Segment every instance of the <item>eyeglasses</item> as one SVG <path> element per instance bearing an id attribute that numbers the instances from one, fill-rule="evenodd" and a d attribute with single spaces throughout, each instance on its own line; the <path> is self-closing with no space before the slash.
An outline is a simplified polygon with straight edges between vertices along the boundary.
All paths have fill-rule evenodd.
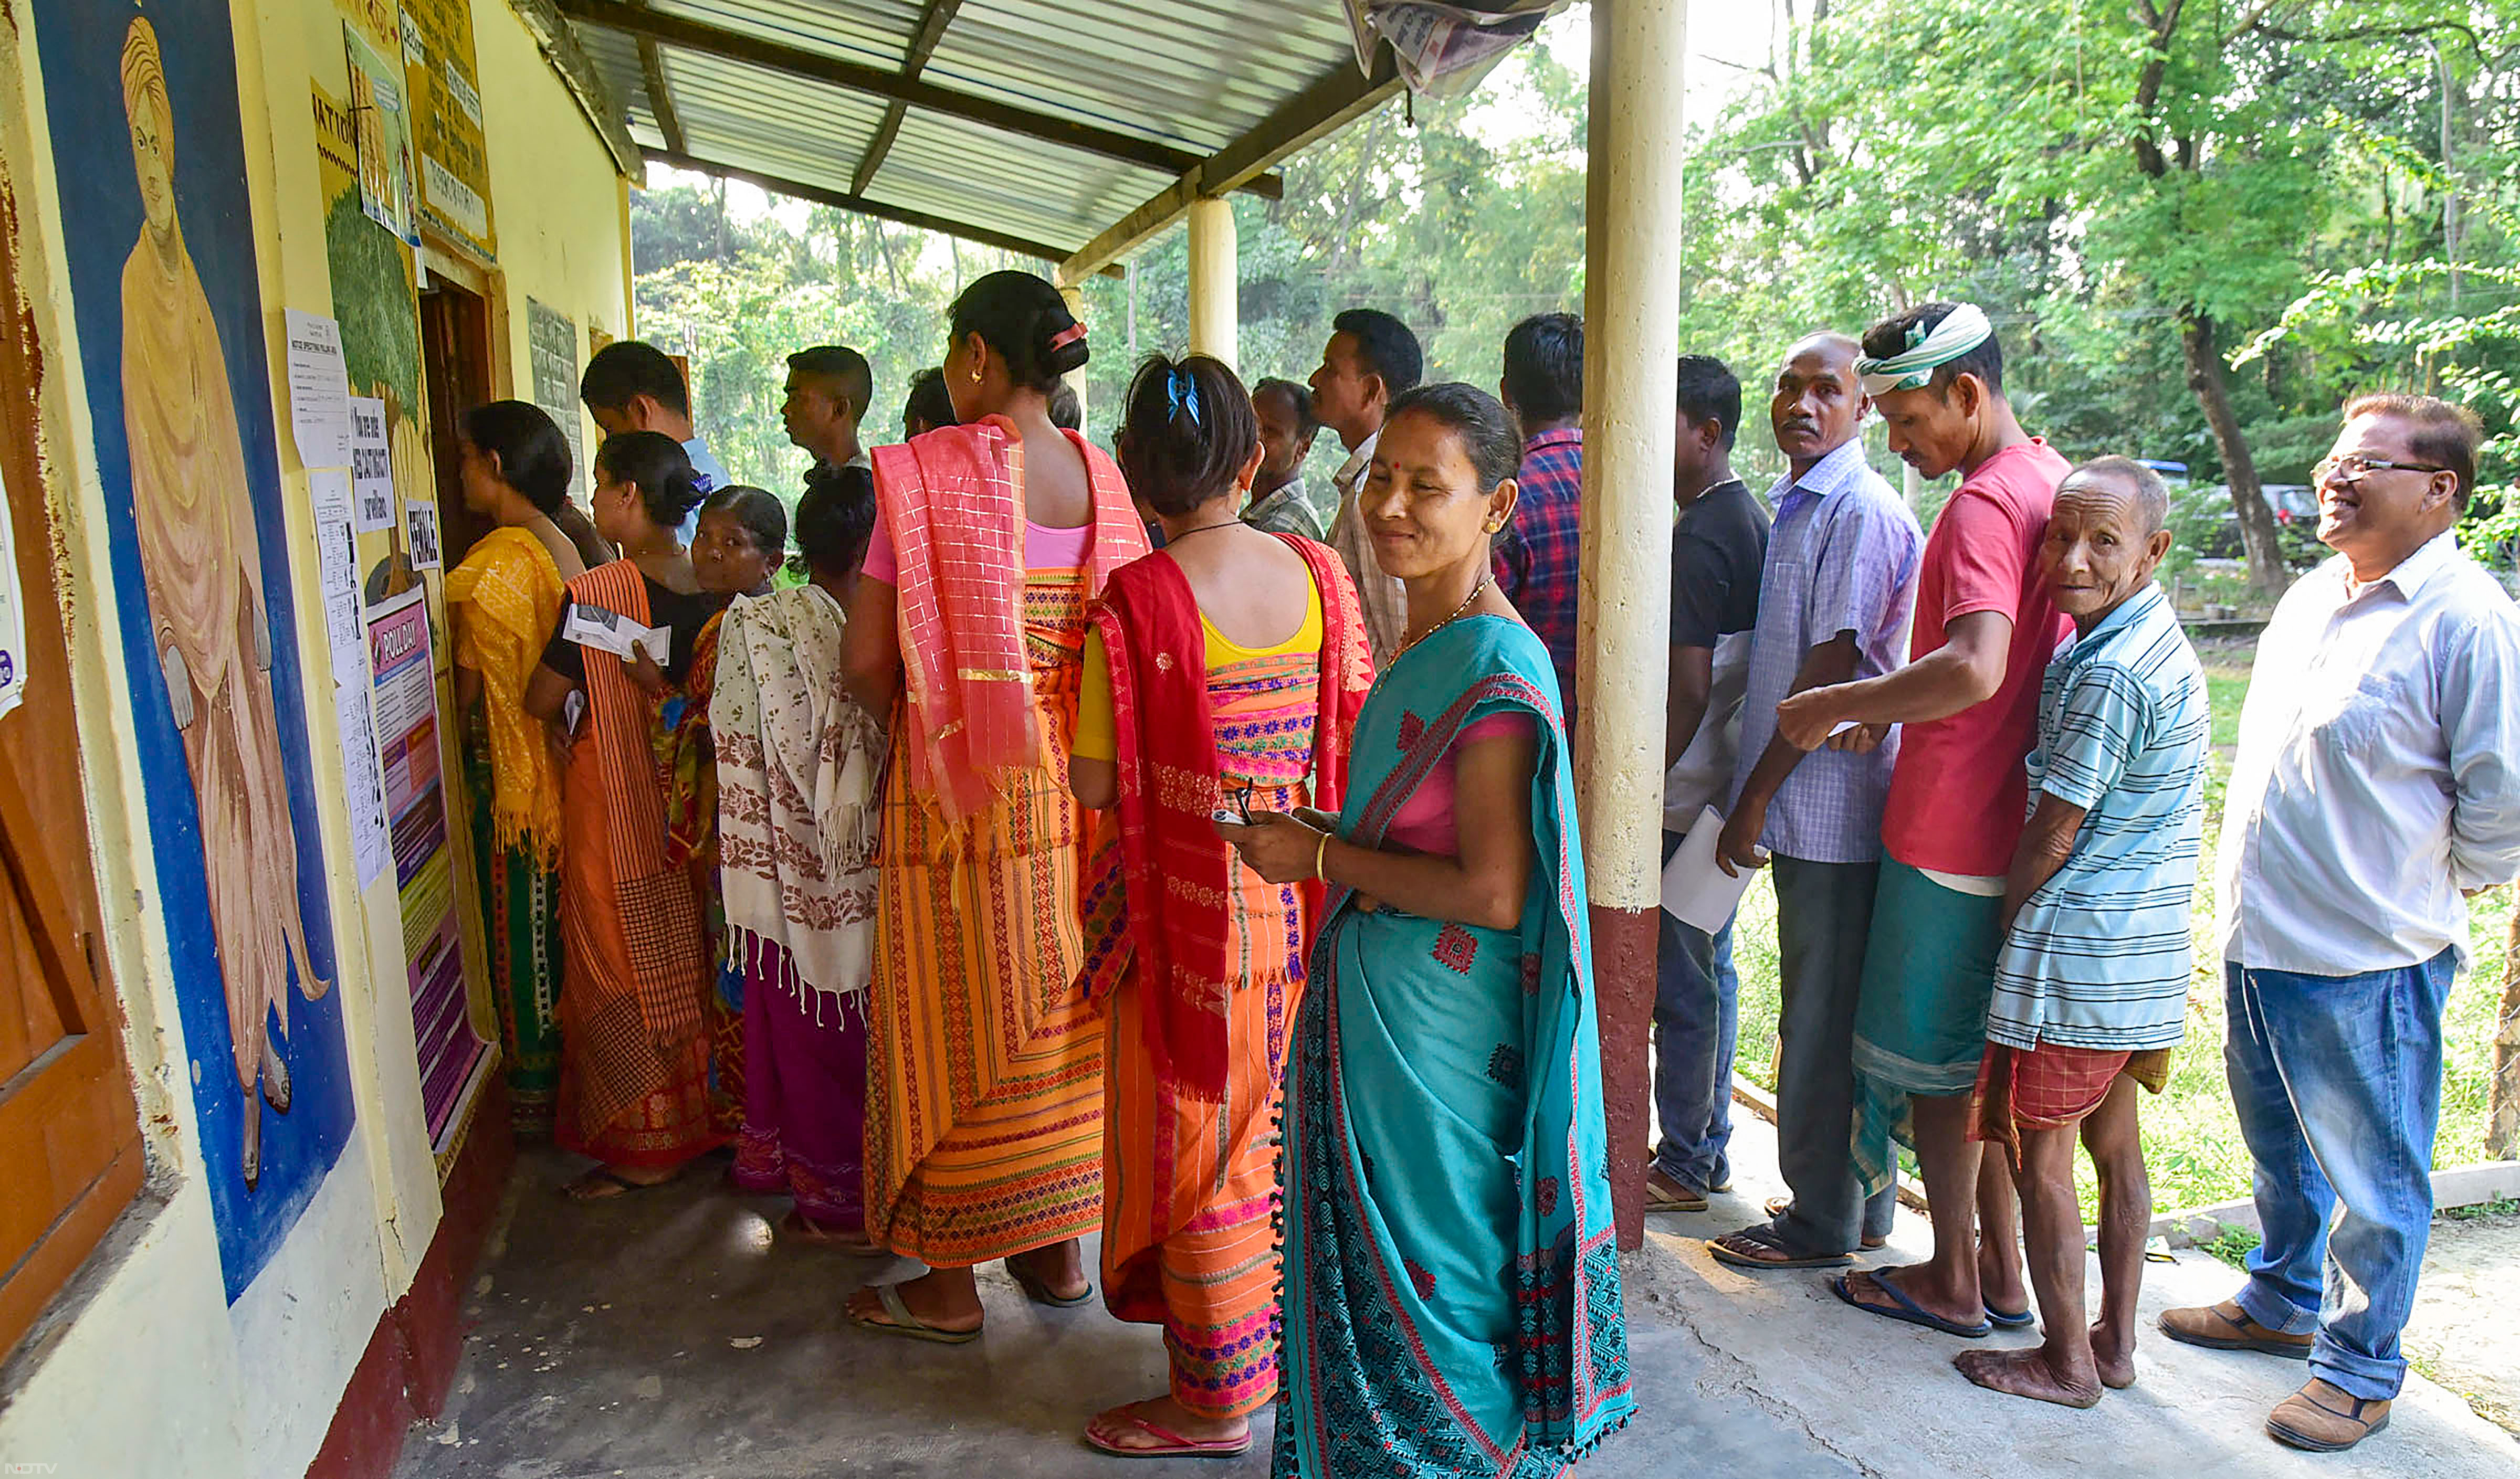
<path id="1" fill-rule="evenodd" d="M 2333 484 L 2348 486 L 2359 482 L 2370 472 L 2384 471 L 2411 471 L 2428 474 L 2450 471 L 2439 466 L 2414 464 L 2357 455 L 2322 460 L 2313 470 L 2314 486 Z"/>
<path id="2" fill-rule="evenodd" d="M 1224 799 L 1230 801 L 1242 826 L 1252 826 L 1250 803 L 1254 783 L 1245 779 L 1230 783 L 1220 782 L 1220 788 Z"/>

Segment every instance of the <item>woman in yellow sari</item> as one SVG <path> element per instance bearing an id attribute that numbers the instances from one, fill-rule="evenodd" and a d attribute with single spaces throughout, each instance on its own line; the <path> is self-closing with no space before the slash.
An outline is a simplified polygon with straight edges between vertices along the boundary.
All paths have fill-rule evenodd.
<path id="1" fill-rule="evenodd" d="M 954 302 L 945 377 L 959 424 L 874 454 L 879 519 L 850 607 L 840 665 L 849 691 L 871 713 L 891 715 L 892 761 L 882 802 L 878 956 L 871 999 L 865 1229 L 872 1241 L 929 1264 L 923 1277 L 852 1295 L 850 1317 L 873 1329 L 952 1343 L 975 1338 L 983 1318 L 971 1265 L 999 1257 L 1034 1300 L 1063 1307 L 1092 1297 L 1077 1239 L 1101 1225 L 1103 1032 L 1076 982 L 1081 962 L 1080 847 L 1086 829 L 1065 775 L 1089 605 L 1115 567 L 1146 553 L 1145 534 L 1115 465 L 1048 416 L 1058 377 L 1086 363 L 1085 336 L 1050 283 L 1017 271 L 980 279 Z"/>
<path id="2" fill-rule="evenodd" d="M 622 655 L 569 639 L 564 614 L 527 687 L 525 710 L 566 735 L 561 914 L 566 952 L 559 1008 L 562 1051 L 556 1134 L 560 1145 L 601 1162 L 567 1189 L 582 1201 L 658 1184 L 728 1138 L 711 1120 L 707 1018 L 713 974 L 691 871 L 669 859 L 666 816 L 670 752 L 659 741 L 678 717 L 697 634 L 728 598 L 701 590 L 679 529 L 703 494 L 683 448 L 661 433 L 635 430 L 607 437 L 596 456 L 595 522 L 625 555 L 564 584 L 571 605 L 668 633 L 662 695 L 643 691 Z"/>
<path id="3" fill-rule="evenodd" d="M 552 515 L 565 504 L 573 471 L 565 439 L 547 414 L 530 403 L 506 399 L 476 407 L 459 420 L 460 482 L 466 507 L 498 522 L 447 576 L 445 595 L 454 625 L 455 697 L 465 734 L 492 978 L 514 1124 L 520 1133 L 550 1134 L 561 1066 L 556 1012 L 562 948 L 558 916 L 562 781 L 546 729 L 523 711 L 524 691 L 560 614 L 563 582 L 585 571 L 574 545 Z"/>

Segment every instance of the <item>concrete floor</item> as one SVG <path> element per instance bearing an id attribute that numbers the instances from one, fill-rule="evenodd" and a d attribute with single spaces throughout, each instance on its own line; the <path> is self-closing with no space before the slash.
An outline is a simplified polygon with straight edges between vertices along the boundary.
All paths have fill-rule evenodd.
<path id="1" fill-rule="evenodd" d="M 1161 1390 L 1163 1355 L 1155 1330 L 1111 1322 L 1097 1306 L 1055 1312 L 1029 1305 L 996 1267 L 982 1275 L 990 1333 L 956 1349 L 876 1337 L 847 1325 L 838 1303 L 858 1282 L 916 1271 L 772 1241 L 781 1201 L 734 1196 L 709 1174 L 589 1207 L 562 1202 L 554 1189 L 577 1163 L 548 1150 L 526 1153 L 469 1309 L 473 1330 L 443 1420 L 411 1435 L 396 1479 L 765 1479 L 832 1475 L 997 1479 L 1170 1472 L 1265 1475 L 1267 1436 L 1240 1461 L 1128 1462 L 1092 1454 L 1075 1437 L 1092 1411 Z M 1706 1473 L 1754 1478 L 2148 1474 L 2173 1479 L 2505 1476 L 2520 1471 L 2520 1445 L 2431 1383 L 2413 1379 L 2388 1432 L 2349 1457 L 2313 1457 L 2274 1446 L 2259 1428 L 2266 1411 L 2302 1380 L 2299 1365 L 2144 1341 L 2138 1385 L 2083 1413 L 2001 1397 L 1970 1387 L 1947 1363 L 1965 1343 L 1846 1311 L 1812 1274 L 1754 1277 L 1714 1266 L 1697 1239 L 1746 1221 L 1774 1179 L 1746 1172 L 1708 1215 L 1660 1217 L 1626 1284 L 1640 1417 L 1580 1469 L 1585 1479 Z M 2146 1310 L 2228 1294 L 2230 1271 L 2199 1254 L 2149 1273 Z M 1753 1120 L 1736 1132 L 1743 1161 L 1773 1166 L 1772 1133 Z M 1892 1252 L 1925 1245 L 1922 1223 L 1904 1219 Z"/>

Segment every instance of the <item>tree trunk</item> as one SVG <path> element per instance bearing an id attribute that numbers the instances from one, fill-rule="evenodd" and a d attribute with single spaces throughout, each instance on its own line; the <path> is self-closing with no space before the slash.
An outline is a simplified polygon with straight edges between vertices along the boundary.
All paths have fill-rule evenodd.
<path id="1" fill-rule="evenodd" d="M 2501 1159 L 2520 1159 L 2520 900 L 2516 900 L 2511 914 L 2494 1053 L 2495 1074 L 2490 1088 L 2487 1154 Z"/>
<path id="2" fill-rule="evenodd" d="M 2224 466 L 2230 498 L 2237 516 L 2252 585 L 2269 596 L 2280 595 L 2290 579 L 2277 545 L 2274 517 L 2265 501 L 2253 457 L 2231 405 L 2214 322 L 2210 316 L 2182 310 L 2178 319 L 2187 383 L 2206 417 Z"/>

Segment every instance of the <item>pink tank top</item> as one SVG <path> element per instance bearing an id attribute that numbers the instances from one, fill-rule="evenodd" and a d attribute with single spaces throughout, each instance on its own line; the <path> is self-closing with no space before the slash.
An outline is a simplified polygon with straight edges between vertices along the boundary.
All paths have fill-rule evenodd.
<path id="1" fill-rule="evenodd" d="M 1065 528 L 1049 527 L 1026 520 L 1025 529 L 1024 562 L 1027 569 L 1052 570 L 1072 570 L 1084 563 L 1096 527 L 1091 523 Z M 899 585 L 897 558 L 884 524 L 878 519 L 862 566 L 863 575 L 889 585 Z"/>

